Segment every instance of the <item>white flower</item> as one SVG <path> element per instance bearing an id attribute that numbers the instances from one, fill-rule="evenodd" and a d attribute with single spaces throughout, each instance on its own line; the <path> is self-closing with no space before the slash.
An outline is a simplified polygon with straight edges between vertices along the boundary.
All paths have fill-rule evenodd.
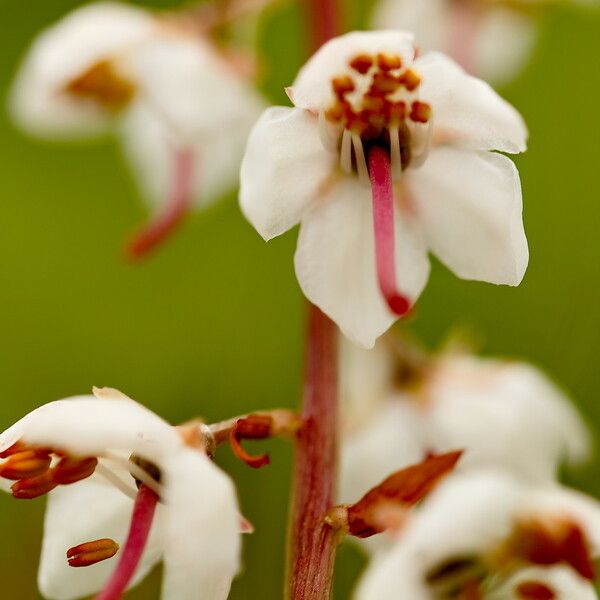
<path id="1" fill-rule="evenodd" d="M 295 261 L 297 277 L 305 295 L 339 325 L 345 335 L 360 345 L 372 347 L 375 341 L 420 294 L 429 276 L 428 250 L 432 251 L 460 277 L 513 285 L 520 283 L 529 258 L 521 217 L 521 193 L 518 173 L 512 161 L 492 150 L 515 153 L 525 150 L 527 132 L 519 114 L 486 84 L 465 74 L 457 65 L 439 53 L 416 58 L 412 35 L 402 32 L 351 33 L 326 43 L 304 66 L 288 93 L 296 108 L 273 107 L 265 111 L 251 133 L 242 166 L 240 199 L 243 212 L 267 241 L 301 222 Z M 396 182 L 393 206 L 388 178 L 390 164 Z M 374 213 L 367 181 L 372 178 Z"/>
<path id="2" fill-rule="evenodd" d="M 370 353 L 346 343 L 342 345 L 341 378 L 343 415 L 340 492 L 340 502 L 352 502 L 390 473 L 420 460 L 429 452 L 441 453 L 458 449 L 465 450 L 457 469 L 462 470 L 485 467 L 501 468 L 527 481 L 546 482 L 554 479 L 562 462 L 575 465 L 589 456 L 590 440 L 586 427 L 569 398 L 539 370 L 525 363 L 494 359 L 484 359 L 468 355 L 446 354 L 428 359 L 411 383 L 399 387 L 394 381 L 393 353 L 388 339 L 383 338 Z"/>
<path id="3" fill-rule="evenodd" d="M 126 537 L 136 490 L 134 477 L 156 493 L 160 499 L 149 539 L 129 586 L 137 584 L 159 560 L 165 563 L 162 598 L 170 600 L 191 600 L 198 597 L 198 590 L 204 590 L 206 598 L 223 599 L 227 597 L 231 582 L 238 570 L 240 547 L 239 518 L 235 490 L 230 479 L 211 462 L 203 451 L 186 446 L 176 429 L 142 406 L 115 391 L 98 389 L 95 396 L 81 396 L 49 403 L 33 411 L 0 435 L 0 452 L 10 455 L 0 467 L 0 475 L 5 476 L 7 465 L 14 463 L 23 470 L 28 465 L 19 458 L 20 452 L 35 451 L 41 456 L 52 456 L 52 466 L 40 475 L 16 482 L 16 489 L 34 490 L 33 495 L 41 495 L 45 489 L 35 481 L 51 481 L 46 517 L 39 574 L 39 587 L 44 596 L 58 600 L 66 600 L 87 596 L 103 588 L 116 564 L 116 560 L 108 560 L 83 568 L 69 567 L 65 553 L 69 548 L 107 537 L 121 545 Z M 72 476 L 69 485 L 57 485 L 57 473 L 62 461 L 69 461 Z M 91 462 L 92 468 L 84 471 L 77 465 L 85 465 Z"/>
<path id="4" fill-rule="evenodd" d="M 445 52 L 470 72 L 496 84 L 506 82 L 520 70 L 530 54 L 537 39 L 538 15 L 543 6 L 553 4 L 548 0 L 516 0 L 512 1 L 496 0 L 381 0 L 377 5 L 373 19 L 373 26 L 414 31 L 422 50 L 439 50 Z M 566 0 L 567 3 L 591 4 L 596 0 Z"/>
<path id="5" fill-rule="evenodd" d="M 235 186 L 247 134 L 264 105 L 257 94 L 207 38 L 171 18 L 118 3 L 100 2 L 79 8 L 45 31 L 35 40 L 20 70 L 12 91 L 11 106 L 16 121 L 29 132 L 42 137 L 77 137 L 98 134 L 115 127 L 122 138 L 126 153 L 138 177 L 142 190 L 152 206 L 165 210 L 164 220 L 176 221 L 190 204 L 207 205 Z"/>
<path id="6" fill-rule="evenodd" d="M 412 600 L 426 600 L 446 598 L 474 597 L 486 600 L 541 598 L 561 598 L 579 600 L 596 597 L 591 581 L 594 577 L 593 560 L 600 552 L 600 506 L 593 500 L 573 491 L 554 485 L 538 489 L 523 485 L 495 471 L 450 476 L 424 503 L 421 509 L 414 513 L 394 546 L 387 552 L 383 552 L 373 560 L 359 586 L 355 597 L 359 600 L 396 598 L 398 589 L 403 589 L 403 597 Z M 532 595 L 535 589 L 548 595 Z"/>

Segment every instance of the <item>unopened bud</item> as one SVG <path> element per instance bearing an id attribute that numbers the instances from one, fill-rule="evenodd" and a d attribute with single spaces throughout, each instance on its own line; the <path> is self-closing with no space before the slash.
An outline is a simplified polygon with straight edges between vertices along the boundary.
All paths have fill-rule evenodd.
<path id="1" fill-rule="evenodd" d="M 105 538 L 94 541 L 84 543 L 71 548 L 67 552 L 68 564 L 72 567 L 86 567 L 108 559 L 114 556 L 119 551 L 119 545 L 113 540 L 109 538 Z"/>

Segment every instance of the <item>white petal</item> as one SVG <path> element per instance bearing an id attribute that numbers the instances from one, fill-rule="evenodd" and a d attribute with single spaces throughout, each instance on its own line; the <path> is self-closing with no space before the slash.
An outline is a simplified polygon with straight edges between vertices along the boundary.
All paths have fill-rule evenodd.
<path id="1" fill-rule="evenodd" d="M 523 277 L 528 263 L 528 249 L 522 221 L 522 199 L 519 175 L 514 163 L 500 154 L 439 147 L 432 151 L 422 168 L 410 171 L 410 185 L 418 213 L 430 248 L 443 263 L 461 278 L 479 280 L 497 284 L 519 285 Z"/>
<path id="2" fill-rule="evenodd" d="M 531 17 L 519 11 L 499 5 L 491 8 L 482 20 L 474 51 L 476 73 L 486 80 L 498 85 L 507 82 L 518 73 L 531 53 L 537 40 L 538 23 Z M 506 39 L 510 39 L 510 43 L 506 43 Z"/>
<path id="3" fill-rule="evenodd" d="M 251 132 L 241 169 L 240 194 L 241 208 L 246 217 L 263 237 L 268 240 L 284 232 L 297 224 L 310 203 L 317 200 L 320 190 L 327 186 L 328 181 L 333 175 L 336 155 L 328 152 L 324 148 L 319 135 L 317 118 L 305 110 L 280 107 L 274 107 L 265 111 Z"/>
<path id="4" fill-rule="evenodd" d="M 21 67 L 12 91 L 11 104 L 13 115 L 22 127 L 37 135 L 52 137 L 58 135 L 64 136 L 97 133 L 106 126 L 108 115 L 94 103 L 73 99 L 61 92 L 67 83 L 82 74 L 99 61 L 113 57 L 146 39 L 155 28 L 155 20 L 148 12 L 122 4 L 102 2 L 79 8 L 45 31 L 34 41 Z"/>
<path id="5" fill-rule="evenodd" d="M 164 125 L 177 142 L 193 146 L 205 134 L 223 135 L 235 128 L 242 128 L 242 134 L 246 134 L 264 106 L 263 102 L 249 84 L 234 72 L 227 62 L 199 38 L 176 36 L 156 36 L 148 43 L 142 45 L 129 55 L 130 68 L 136 74 L 143 98 L 156 112 L 156 118 L 163 120 Z"/>
<path id="6" fill-rule="evenodd" d="M 364 422 L 362 428 L 342 438 L 339 503 L 355 503 L 369 490 L 397 470 L 418 462 L 423 459 L 425 452 L 419 430 L 419 419 L 410 403 L 400 396 L 387 401 L 368 421 Z"/>
<path id="7" fill-rule="evenodd" d="M 302 222 L 295 259 L 296 273 L 301 287 L 307 298 L 333 319 L 350 340 L 364 347 L 372 347 L 377 337 L 389 328 L 396 318 L 388 309 L 379 290 L 376 275 L 370 188 L 360 185 L 356 179 L 347 177 L 340 182 L 321 203 L 306 215 Z M 396 212 L 396 267 L 400 290 L 413 301 L 419 296 L 428 278 L 429 266 L 422 239 L 416 225 Z"/>
<path id="8" fill-rule="evenodd" d="M 182 443 L 174 428 L 155 414 L 134 401 L 126 399 L 99 399 L 92 396 L 79 396 L 45 404 L 28 414 L 0 435 L 0 451 L 7 448 L 20 439 L 29 444 L 66 450 L 76 456 L 100 456 L 108 450 L 124 450 L 137 453 L 149 460 L 160 462 L 165 454 L 181 447 Z"/>
<path id="9" fill-rule="evenodd" d="M 49 494 L 45 517 L 44 534 L 38 580 L 39 589 L 45 597 L 55 600 L 67 600 L 87 596 L 100 590 L 116 567 L 120 554 L 110 559 L 85 568 L 74 568 L 67 565 L 66 550 L 79 544 L 103 538 L 110 538 L 117 542 L 122 550 L 129 527 L 133 505 L 133 501 L 108 484 L 103 482 L 99 476 L 92 477 L 72 485 L 59 487 Z M 162 547 L 162 536 L 160 511 L 153 526 L 150 538 L 130 587 L 136 585 L 160 559 Z"/>
<path id="10" fill-rule="evenodd" d="M 568 397 L 541 372 L 528 364 L 466 357 L 449 356 L 438 363 L 423 391 L 427 402 L 424 408 L 423 426 L 429 447 L 441 453 L 459 447 L 467 449 L 460 464 L 461 468 L 492 466 L 502 467 L 528 481 L 543 482 L 553 480 L 563 460 L 580 461 L 589 453 L 589 435 L 584 424 Z"/>
<path id="11" fill-rule="evenodd" d="M 419 89 L 421 98 L 431 104 L 433 110 L 434 138 L 450 139 L 454 143 L 478 150 L 497 150 L 512 153 L 522 152 L 526 149 L 527 129 L 521 116 L 509 103 L 504 100 L 485 82 L 469 75 L 450 59 L 440 53 L 429 53 L 416 61 L 415 68 L 422 76 L 422 82 Z"/>
<path id="12" fill-rule="evenodd" d="M 577 575 L 574 570 L 566 566 L 557 566 L 548 568 L 538 567 L 532 567 L 520 569 L 493 593 L 489 595 L 489 600 L 517 600 L 523 597 L 517 593 L 518 586 L 527 582 L 536 582 L 545 584 L 553 590 L 557 599 L 572 600 L 597 600 L 597 596 L 593 584 Z M 488 594 L 485 599 L 488 600 Z"/>
<path id="13" fill-rule="evenodd" d="M 389 54 L 400 55 L 406 64 L 414 58 L 413 34 L 403 31 L 385 30 L 368 32 L 353 32 L 335 38 L 323 45 L 309 60 L 301 69 L 288 93 L 295 106 L 318 112 L 329 107 L 334 98 L 331 83 L 333 78 L 349 73 L 348 63 L 356 56 L 362 54 L 375 55 L 380 52 Z"/>
<path id="14" fill-rule="evenodd" d="M 412 32 L 415 37 L 416 44 L 423 53 L 432 50 L 443 50 L 446 43 L 449 22 L 449 4 L 447 0 L 383 0 L 377 3 L 373 17 L 373 29 L 387 28 L 395 28 Z"/>
<path id="15" fill-rule="evenodd" d="M 214 600 L 226 600 L 233 577 L 239 571 L 240 549 L 239 514 L 234 486 L 228 476 L 221 471 L 204 455 L 187 449 L 183 454 L 177 456 L 165 466 L 166 487 L 165 498 L 168 511 L 165 529 L 163 600 L 195 600 L 199 598 Z"/>
<path id="16" fill-rule="evenodd" d="M 373 349 L 369 350 L 360 347 L 342 338 L 339 345 L 340 364 L 340 394 L 342 426 L 344 432 L 349 434 L 356 430 L 361 428 L 362 424 L 381 408 L 392 392 L 394 361 L 391 351 L 384 338 L 377 343 Z"/>

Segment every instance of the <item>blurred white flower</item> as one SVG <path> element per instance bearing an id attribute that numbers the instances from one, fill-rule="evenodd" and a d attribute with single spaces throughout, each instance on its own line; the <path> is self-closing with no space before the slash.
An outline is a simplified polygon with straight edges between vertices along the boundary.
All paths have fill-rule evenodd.
<path id="1" fill-rule="evenodd" d="M 592 581 L 595 577 L 594 560 L 600 552 L 600 504 L 582 494 L 556 485 L 536 489 L 493 471 L 453 476 L 442 483 L 413 515 L 392 548 L 375 557 L 358 587 L 355 597 L 359 600 L 394 600 L 401 588 L 403 597 L 412 600 L 475 598 L 479 600 L 501 600 L 554 599 L 584 600 L 596 598 Z"/>
<path id="2" fill-rule="evenodd" d="M 301 222 L 295 261 L 297 277 L 305 295 L 338 324 L 349 339 L 368 348 L 419 297 L 429 275 L 428 249 L 462 278 L 516 285 L 521 281 L 529 259 L 521 217 L 522 203 L 519 175 L 512 161 L 493 150 L 514 153 L 525 150 L 527 133 L 520 115 L 485 83 L 467 75 L 454 63 L 439 53 L 416 57 L 411 33 L 386 31 L 348 34 L 328 42 L 305 64 L 288 93 L 296 108 L 273 107 L 265 111 L 251 133 L 242 166 L 240 200 L 243 213 L 267 241 Z M 396 181 L 392 204 L 389 169 Z M 368 184 L 370 176 L 373 188 L 373 210 Z"/>
<path id="3" fill-rule="evenodd" d="M 161 560 L 165 563 L 162 598 L 172 600 L 193 600 L 202 589 L 206 598 L 226 599 L 232 579 L 239 569 L 240 522 L 235 491 L 231 480 L 211 462 L 202 449 L 188 447 L 174 428 L 150 411 L 114 390 L 96 390 L 96 397 L 81 396 L 49 403 L 33 411 L 0 435 L 0 454 L 5 460 L 0 465 L 0 477 L 13 479 L 12 494 L 19 498 L 30 498 L 49 493 L 38 581 L 43 596 L 58 600 L 67 600 L 87 596 L 104 588 L 103 600 L 115 597 L 107 589 L 116 590 L 112 583 L 126 561 L 130 562 L 131 571 L 122 584 L 134 586 Z M 150 536 L 133 542 L 131 532 L 117 569 L 113 560 L 107 560 L 125 540 L 137 492 L 136 511 L 141 507 L 147 528 L 152 525 Z M 141 492 L 136 491 L 136 479 L 145 492 L 155 495 L 154 505 L 138 506 Z M 126 554 L 133 550 L 143 552 L 140 561 Z M 102 548 L 112 542 L 112 553 L 102 556 Z M 131 527 L 141 526 L 134 515 Z M 158 497 L 159 502 L 153 521 L 153 508 Z M 72 566 L 67 563 L 67 549 Z"/>
<path id="4" fill-rule="evenodd" d="M 480 467 L 499 467 L 527 481 L 545 482 L 553 480 L 561 463 L 578 464 L 589 455 L 590 441 L 586 427 L 569 398 L 539 370 L 525 363 L 448 353 L 428 359 L 415 382 L 395 388 L 393 361 L 388 339 L 383 338 L 370 353 L 346 343 L 341 362 L 342 415 L 343 421 L 340 502 L 351 502 L 388 474 L 420 460 L 428 453 L 442 453 L 460 448 L 466 450 L 457 469 L 464 470 Z"/>
<path id="5" fill-rule="evenodd" d="M 438 50 L 445 52 L 470 72 L 498 85 L 506 82 L 521 69 L 531 52 L 537 39 L 538 17 L 543 7 L 557 3 L 557 0 L 379 0 L 373 18 L 373 28 L 397 28 L 414 32 L 421 48 L 425 51 Z M 597 0 L 562 0 L 566 3 L 593 4 Z"/>
<path id="6" fill-rule="evenodd" d="M 144 194 L 160 218 L 134 243 L 133 252 L 140 254 L 153 246 L 173 228 L 194 201 L 199 207 L 208 204 L 236 185 L 246 136 L 264 105 L 258 95 L 227 59 L 206 37 L 184 25 L 182 21 L 118 3 L 101 2 L 79 8 L 45 31 L 34 41 L 21 67 L 12 90 L 11 107 L 16 121 L 31 134 L 50 138 L 90 136 L 117 127 Z"/>

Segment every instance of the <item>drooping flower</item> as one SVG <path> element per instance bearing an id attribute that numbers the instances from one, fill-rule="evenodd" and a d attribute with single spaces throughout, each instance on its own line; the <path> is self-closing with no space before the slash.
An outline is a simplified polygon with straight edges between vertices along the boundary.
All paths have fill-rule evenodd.
<path id="1" fill-rule="evenodd" d="M 537 489 L 515 481 L 504 475 L 491 471 L 450 477 L 426 500 L 420 511 L 413 514 L 391 549 L 375 557 L 359 585 L 356 595 L 357 600 L 382 600 L 396 598 L 400 588 L 404 597 L 413 600 L 502 600 L 528 600 L 553 599 L 586 600 L 596 598 L 593 583 L 596 576 L 594 562 L 600 551 L 600 507 L 597 502 L 577 492 L 555 485 Z"/>
<path id="2" fill-rule="evenodd" d="M 288 93 L 295 108 L 274 107 L 266 110 L 252 131 L 242 165 L 240 203 L 247 218 L 267 241 L 301 222 L 295 261 L 297 277 L 305 296 L 338 324 L 346 336 L 366 348 L 415 302 L 429 277 L 428 249 L 460 277 L 513 285 L 520 283 L 529 258 L 521 216 L 521 193 L 518 172 L 511 160 L 493 150 L 514 153 L 525 150 L 527 131 L 519 114 L 483 82 L 467 75 L 453 62 L 439 53 L 418 57 L 411 33 L 383 31 L 347 34 L 324 45 L 302 69 Z"/>
<path id="3" fill-rule="evenodd" d="M 246 80 L 235 70 L 225 54 L 219 51 L 207 36 L 191 27 L 184 17 L 155 14 L 123 4 L 102 2 L 79 8 L 45 31 L 34 41 L 16 79 L 11 104 L 14 117 L 23 128 L 35 135 L 51 138 L 68 138 L 94 135 L 116 129 L 122 138 L 126 153 L 138 177 L 142 189 L 157 217 L 134 240 L 130 249 L 134 255 L 142 254 L 153 247 L 169 233 L 193 204 L 205 206 L 235 186 L 246 137 L 263 104 Z"/>
<path id="4" fill-rule="evenodd" d="M 423 51 L 438 50 L 443 51 L 464 67 L 468 71 L 498 85 L 511 79 L 522 67 L 531 53 L 537 39 L 538 22 L 543 10 L 553 4 L 557 4 L 556 0 L 381 0 L 376 6 L 372 26 L 410 30 L 416 34 Z M 566 3 L 592 4 L 596 0 L 566 0 Z"/>
<path id="5" fill-rule="evenodd" d="M 230 479 L 214 465 L 201 447 L 193 448 L 186 444 L 176 429 L 136 402 L 113 390 L 95 390 L 95 396 L 81 396 L 49 403 L 33 411 L 0 435 L 0 478 L 13 481 L 10 490 L 16 498 L 31 498 L 49 494 L 38 582 L 43 596 L 58 600 L 79 598 L 103 590 L 97 598 L 104 600 L 119 598 L 125 589 L 139 582 L 160 559 L 165 563 L 162 598 L 173 600 L 193 600 L 201 589 L 206 599 L 225 599 L 239 566 L 240 540 L 239 516 L 235 491 Z M 109 560 L 116 552 L 118 561 Z"/>
<path id="6" fill-rule="evenodd" d="M 341 362 L 342 399 L 362 408 L 343 413 L 341 492 L 341 502 L 347 502 L 389 473 L 415 462 L 428 453 L 441 453 L 457 448 L 466 450 L 458 470 L 486 467 L 501 468 L 527 481 L 544 482 L 554 480 L 562 463 L 577 464 L 589 456 L 590 440 L 586 427 L 569 398 L 539 370 L 527 363 L 496 359 L 483 359 L 469 354 L 448 352 L 420 359 L 412 375 L 404 373 L 404 379 L 398 377 L 399 370 L 406 369 L 406 357 L 398 356 L 390 338 L 383 338 L 370 353 L 346 343 Z M 348 389 L 356 380 L 361 383 Z"/>

